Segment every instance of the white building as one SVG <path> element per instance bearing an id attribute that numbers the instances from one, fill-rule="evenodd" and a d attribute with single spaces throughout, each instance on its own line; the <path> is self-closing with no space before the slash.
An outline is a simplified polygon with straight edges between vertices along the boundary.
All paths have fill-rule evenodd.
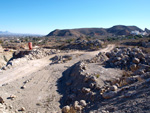
<path id="1" fill-rule="evenodd" d="M 135 31 L 131 31 L 131 33 L 129 34 L 136 35 L 140 35 L 140 32 L 136 30 Z"/>
<path id="2" fill-rule="evenodd" d="M 136 30 L 135 31 L 131 31 L 131 33 L 129 34 L 136 35 L 144 35 L 142 36 L 147 35 L 147 32 L 140 32 Z"/>

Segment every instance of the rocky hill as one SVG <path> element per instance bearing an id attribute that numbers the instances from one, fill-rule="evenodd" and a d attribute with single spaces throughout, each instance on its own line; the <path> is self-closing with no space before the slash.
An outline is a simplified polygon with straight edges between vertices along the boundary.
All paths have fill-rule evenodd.
<path id="1" fill-rule="evenodd" d="M 121 25 L 118 25 L 114 26 L 110 28 L 84 28 L 74 29 L 70 29 L 58 30 L 58 29 L 51 32 L 46 36 L 63 36 L 61 37 L 68 36 L 73 36 L 77 37 L 82 36 L 105 36 L 120 35 L 129 35 L 131 31 L 135 31 L 136 30 L 140 32 L 144 31 L 143 30 L 135 26 L 127 26 Z M 148 29 L 145 30 L 149 31 Z"/>

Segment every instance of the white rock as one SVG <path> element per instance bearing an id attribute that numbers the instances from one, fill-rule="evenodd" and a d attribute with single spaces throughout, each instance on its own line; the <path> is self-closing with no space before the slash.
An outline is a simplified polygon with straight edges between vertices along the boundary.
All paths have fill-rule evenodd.
<path id="1" fill-rule="evenodd" d="M 114 85 L 109 88 L 111 92 L 112 91 L 117 91 L 118 87 L 115 85 Z"/>
<path id="2" fill-rule="evenodd" d="M 70 106 L 66 105 L 68 106 L 64 106 L 62 109 L 62 112 L 65 113 L 69 113 L 70 109 Z"/>
<path id="3" fill-rule="evenodd" d="M 110 92 L 106 92 L 102 94 L 103 98 L 108 99 L 113 98 L 117 93 L 113 91 L 108 91 Z"/>
<path id="4" fill-rule="evenodd" d="M 86 101 L 84 100 L 80 100 L 80 103 L 79 104 L 84 107 L 87 105 Z"/>

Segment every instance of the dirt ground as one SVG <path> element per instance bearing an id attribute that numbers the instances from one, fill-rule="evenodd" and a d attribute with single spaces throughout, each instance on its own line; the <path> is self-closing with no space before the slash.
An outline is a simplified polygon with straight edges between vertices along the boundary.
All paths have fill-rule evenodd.
<path id="1" fill-rule="evenodd" d="M 57 64 L 51 64 L 52 61 L 50 59 L 55 56 L 55 55 L 51 55 L 47 57 L 40 59 L 36 60 L 32 60 L 19 65 L 18 66 L 0 73 L 0 97 L 2 97 L 7 105 L 8 106 L 10 106 L 10 110 L 12 111 L 21 112 L 18 110 L 22 107 L 26 108 L 25 109 L 24 113 L 52 113 L 61 112 L 60 106 L 60 102 L 59 102 L 62 96 L 62 95 L 58 93 L 57 81 L 61 76 L 62 78 L 62 73 L 74 64 L 81 60 L 83 60 L 90 59 L 96 55 L 100 52 L 108 52 L 113 49 L 116 45 L 108 45 L 107 47 L 98 51 L 90 52 L 76 51 L 69 53 L 60 53 L 56 55 L 62 55 L 71 54 L 77 55 L 77 57 L 65 63 Z M 17 97 L 14 99 L 9 99 L 10 95 L 14 95 Z"/>

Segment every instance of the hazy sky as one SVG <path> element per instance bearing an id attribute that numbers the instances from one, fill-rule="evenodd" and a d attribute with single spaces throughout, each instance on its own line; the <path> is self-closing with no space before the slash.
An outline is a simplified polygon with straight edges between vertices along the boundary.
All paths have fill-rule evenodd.
<path id="1" fill-rule="evenodd" d="M 143 29 L 146 27 L 150 29 L 150 0 L 0 0 L 0 31 L 8 31 L 18 33 L 25 33 L 44 34 L 44 35 L 55 29 L 67 29 L 74 28 L 97 27 L 101 27 L 106 28 L 111 27 L 114 25 L 135 25 Z"/>

